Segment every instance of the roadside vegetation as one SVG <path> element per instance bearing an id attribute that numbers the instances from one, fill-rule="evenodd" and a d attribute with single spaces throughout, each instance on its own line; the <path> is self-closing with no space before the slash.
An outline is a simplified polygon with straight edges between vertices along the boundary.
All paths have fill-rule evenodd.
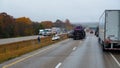
<path id="1" fill-rule="evenodd" d="M 50 28 L 55 27 L 62 28 L 60 29 L 65 29 L 65 31 L 70 30 L 74 27 L 73 26 L 67 18 L 64 22 L 60 20 L 56 20 L 56 22 L 48 21 L 35 22 L 33 21 L 28 17 L 24 17 L 14 18 L 13 16 L 6 14 L 8 13 L 2 12 L 4 13 L 0 13 L 0 39 L 6 38 L 17 37 L 29 36 L 33 35 L 37 35 L 39 34 L 39 30 L 42 29 Z M 39 45 L 37 39 L 25 41 L 17 42 L 9 44 L 0 45 L 0 63 L 7 60 L 17 57 L 24 54 L 35 50 L 41 48 L 45 46 L 47 46 L 51 44 L 55 43 L 67 38 L 67 36 L 66 35 L 62 35 L 60 39 L 61 40 L 57 40 L 53 41 L 51 40 L 51 36 L 43 38 L 41 38 L 41 41 Z"/>
<path id="2" fill-rule="evenodd" d="M 41 38 L 41 42 L 39 44 L 37 39 L 25 41 L 18 42 L 9 44 L 0 45 L 0 63 L 1 63 L 5 61 L 9 60 L 22 55 L 26 53 L 28 53 L 35 50 L 39 49 L 43 47 L 48 46 L 55 43 L 59 42 L 65 39 L 67 39 L 67 35 L 66 34 L 59 36 L 61 37 L 60 40 L 58 40 L 52 41 L 50 35 L 49 37 Z"/>
<path id="3" fill-rule="evenodd" d="M 64 22 L 60 20 L 56 20 L 56 22 L 48 21 L 35 22 L 31 20 L 31 19 L 27 17 L 23 17 L 15 18 L 13 16 L 6 14 L 8 13 L 2 12 L 4 13 L 0 13 L 0 38 L 4 38 L 17 37 L 25 36 L 38 35 L 40 29 L 52 28 L 53 27 L 58 27 L 62 29 L 63 29 L 63 28 L 67 30 L 65 31 L 72 29 L 73 27 L 73 26 L 67 18 L 65 22 Z"/>

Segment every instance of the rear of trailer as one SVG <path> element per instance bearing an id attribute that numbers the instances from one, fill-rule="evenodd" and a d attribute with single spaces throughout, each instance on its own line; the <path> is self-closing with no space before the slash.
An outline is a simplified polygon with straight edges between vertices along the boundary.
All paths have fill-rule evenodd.
<path id="1" fill-rule="evenodd" d="M 105 10 L 103 14 L 101 16 L 99 20 L 99 41 L 101 45 L 102 45 L 104 50 L 120 50 L 120 10 Z"/>

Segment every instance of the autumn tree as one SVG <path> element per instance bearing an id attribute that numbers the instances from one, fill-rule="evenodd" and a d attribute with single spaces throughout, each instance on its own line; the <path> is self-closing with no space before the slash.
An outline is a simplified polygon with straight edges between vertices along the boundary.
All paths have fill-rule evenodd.
<path id="1" fill-rule="evenodd" d="M 14 18 L 11 16 L 4 12 L 2 13 L 0 13 L 0 38 L 2 38 L 13 37 L 14 35 L 14 28 L 15 24 L 14 26 L 15 22 L 14 24 Z"/>
<path id="2" fill-rule="evenodd" d="M 22 36 L 26 36 L 36 34 L 38 34 L 39 30 L 40 29 L 44 28 L 41 23 L 36 22 L 32 22 L 29 18 L 24 17 L 16 18 L 16 19 L 6 13 L 0 13 L 0 38 L 6 38 L 13 37 Z M 49 23 L 48 24 L 49 26 Z"/>
<path id="3" fill-rule="evenodd" d="M 53 22 L 49 21 L 42 21 L 41 23 L 44 28 L 52 28 L 53 26 Z"/>
<path id="4" fill-rule="evenodd" d="M 41 29 L 45 29 L 44 28 L 41 23 L 37 22 L 33 22 L 32 26 L 33 26 L 34 33 L 35 35 L 39 34 L 39 30 Z"/>
<path id="5" fill-rule="evenodd" d="M 18 29 L 15 30 L 17 34 L 21 36 L 32 35 L 34 34 L 33 31 L 32 21 L 28 18 L 24 17 L 19 18 L 15 19 L 16 25 L 15 29 L 16 28 Z"/>
<path id="6" fill-rule="evenodd" d="M 0 13 L 0 38 L 5 38 L 12 37 L 23 36 L 34 35 L 38 34 L 39 30 L 39 29 L 50 28 L 54 27 L 58 27 L 62 29 L 66 29 L 70 30 L 72 27 L 72 26 L 69 20 L 67 18 L 65 22 L 64 22 L 60 20 L 56 20 L 56 22 L 54 23 L 51 21 L 43 21 L 39 23 L 40 22 L 32 22 L 29 18 L 25 17 L 16 18 L 16 19 L 4 12 L 2 13 Z"/>

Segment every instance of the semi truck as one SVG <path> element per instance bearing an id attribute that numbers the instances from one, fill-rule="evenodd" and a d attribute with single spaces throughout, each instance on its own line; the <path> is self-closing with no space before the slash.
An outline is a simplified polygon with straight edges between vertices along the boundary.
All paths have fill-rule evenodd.
<path id="1" fill-rule="evenodd" d="M 99 19 L 99 33 L 98 31 L 99 35 L 98 33 L 99 37 L 98 35 L 99 42 L 102 46 L 103 50 L 120 50 L 120 10 L 105 10 Z"/>
<path id="2" fill-rule="evenodd" d="M 80 39 L 78 40 L 83 39 L 84 39 L 86 35 L 85 30 L 84 32 L 84 27 L 82 26 L 77 26 L 74 28 L 73 35 L 73 39 L 75 40 Z"/>

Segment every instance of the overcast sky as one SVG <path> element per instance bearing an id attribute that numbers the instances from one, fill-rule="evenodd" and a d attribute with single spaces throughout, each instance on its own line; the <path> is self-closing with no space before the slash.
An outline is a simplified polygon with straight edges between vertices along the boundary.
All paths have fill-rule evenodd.
<path id="1" fill-rule="evenodd" d="M 11 15 L 16 18 L 26 16 L 24 17 L 28 17 L 33 21 L 39 21 L 37 22 L 48 20 L 53 21 L 53 22 L 57 20 L 55 19 L 59 19 L 63 21 L 66 19 L 68 19 L 72 22 L 95 22 L 99 21 L 99 18 L 101 14 L 102 14 L 105 9 L 118 9 L 116 10 L 120 9 L 120 0 L 0 0 L 0 12 L 5 12 L 9 14 L 10 15 Z"/>

